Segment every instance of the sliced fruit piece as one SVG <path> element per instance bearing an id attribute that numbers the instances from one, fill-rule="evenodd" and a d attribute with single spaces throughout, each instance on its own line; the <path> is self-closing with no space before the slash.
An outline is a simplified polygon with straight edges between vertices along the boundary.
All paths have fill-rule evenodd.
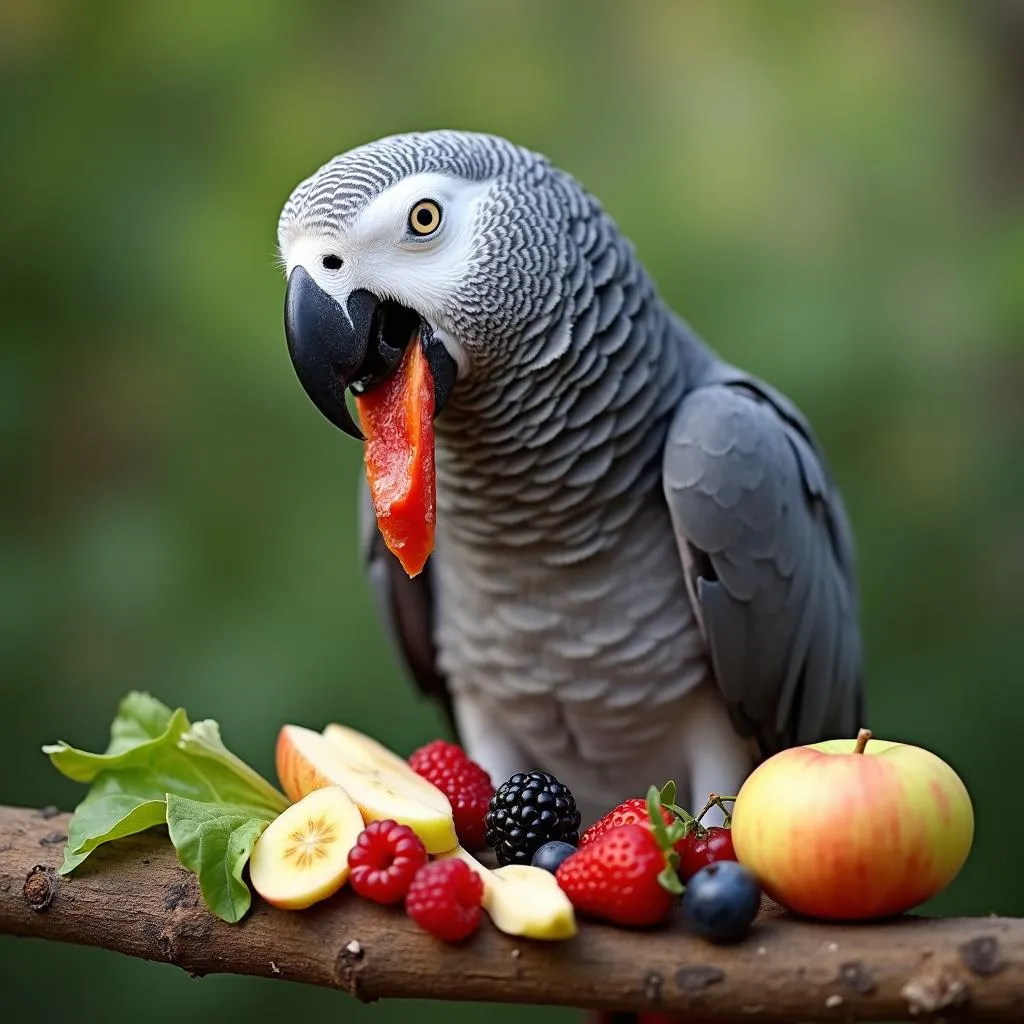
<path id="1" fill-rule="evenodd" d="M 417 332 L 393 375 L 367 393 L 356 397 L 355 403 L 365 438 L 364 457 L 367 478 L 379 528 L 387 546 L 396 556 L 409 576 L 417 576 L 433 549 L 436 517 L 436 494 L 433 427 L 434 387 L 433 379 Z"/>
<path id="2" fill-rule="evenodd" d="M 369 767 L 382 768 L 400 775 L 415 791 L 423 801 L 443 812 L 452 812 L 451 804 L 443 791 L 413 770 L 406 760 L 372 737 L 349 726 L 337 723 L 330 723 L 322 731 L 324 738 L 354 759 L 361 759 Z"/>
<path id="3" fill-rule="evenodd" d="M 364 828 L 362 815 L 345 790 L 338 786 L 329 786 L 313 791 L 281 813 L 263 832 L 254 844 L 249 861 L 250 879 L 253 887 L 266 902 L 284 909 L 303 909 L 330 896 L 343 886 L 349 877 L 348 855 Z"/>
<path id="4" fill-rule="evenodd" d="M 321 734 L 300 726 L 286 725 L 280 730 L 275 753 L 276 770 L 283 790 L 293 800 L 299 800 L 308 793 L 325 786 L 338 785 L 346 791 L 361 812 L 365 822 L 389 819 L 408 826 L 418 835 L 429 853 L 438 853 L 456 847 L 457 841 L 451 807 L 443 793 L 430 786 L 432 794 L 415 785 L 402 773 L 369 763 L 366 755 L 329 741 Z"/>
<path id="5" fill-rule="evenodd" d="M 460 846 L 446 853 L 439 855 L 438 859 L 457 858 L 463 861 L 478 874 L 484 884 L 483 907 L 497 929 L 509 935 L 546 940 L 561 940 L 573 937 L 577 932 L 574 908 L 552 874 L 539 867 L 528 865 L 508 865 L 490 870 Z"/>

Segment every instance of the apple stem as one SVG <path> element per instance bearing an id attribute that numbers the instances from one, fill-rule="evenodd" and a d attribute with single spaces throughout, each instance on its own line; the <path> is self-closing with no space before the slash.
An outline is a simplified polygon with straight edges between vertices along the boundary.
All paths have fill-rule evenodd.
<path id="1" fill-rule="evenodd" d="M 872 737 L 872 733 L 869 729 L 863 728 L 859 730 L 854 751 L 855 754 L 863 754 L 868 742 Z"/>

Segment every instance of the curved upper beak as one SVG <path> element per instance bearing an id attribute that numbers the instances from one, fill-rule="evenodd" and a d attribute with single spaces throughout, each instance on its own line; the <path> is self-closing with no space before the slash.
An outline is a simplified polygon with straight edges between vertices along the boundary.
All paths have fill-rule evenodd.
<path id="1" fill-rule="evenodd" d="M 288 279 L 285 304 L 285 330 L 290 357 L 301 385 L 318 410 L 332 423 L 348 435 L 363 441 L 363 434 L 352 418 L 345 399 L 345 391 L 365 361 L 369 347 L 374 313 L 379 302 L 371 293 L 362 290 L 354 291 L 349 297 L 346 309 L 317 285 L 303 266 L 295 266 Z"/>
<path id="2" fill-rule="evenodd" d="M 431 375 L 434 389 L 433 417 L 437 416 L 446 403 L 456 379 L 456 364 L 441 342 L 433 336 L 426 324 L 420 323 L 420 329 L 406 336 L 395 337 L 383 303 L 370 292 L 360 289 L 349 294 L 345 307 L 319 287 L 305 268 L 300 265 L 291 270 L 287 284 L 284 317 L 286 338 L 293 367 L 305 392 L 325 418 L 348 435 L 365 441 L 364 434 L 353 419 L 345 400 L 346 388 L 365 394 L 396 371 L 411 340 L 418 336 Z"/>

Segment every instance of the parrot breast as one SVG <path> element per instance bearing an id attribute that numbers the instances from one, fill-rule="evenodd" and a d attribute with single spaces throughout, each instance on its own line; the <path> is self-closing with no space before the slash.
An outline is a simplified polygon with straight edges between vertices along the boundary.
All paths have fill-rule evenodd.
<path id="1" fill-rule="evenodd" d="M 665 772 L 665 749 L 677 743 L 677 730 L 689 694 L 709 677 L 704 642 L 687 591 L 671 525 L 652 492 L 618 535 L 614 547 L 574 565 L 544 566 L 535 548 L 518 553 L 507 548 L 463 545 L 440 524 L 435 582 L 439 619 L 436 633 L 439 663 L 455 698 L 465 697 L 491 708 L 495 719 L 538 764 L 555 773 L 555 766 L 575 782 L 574 791 L 597 790 L 605 800 L 610 786 L 621 787 L 626 797 L 643 793 L 655 777 L 647 771 Z"/>

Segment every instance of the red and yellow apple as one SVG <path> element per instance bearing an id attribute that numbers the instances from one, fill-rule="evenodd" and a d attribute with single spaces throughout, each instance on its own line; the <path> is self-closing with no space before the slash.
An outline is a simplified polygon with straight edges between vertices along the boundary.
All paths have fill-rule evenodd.
<path id="1" fill-rule="evenodd" d="M 367 736 L 365 743 L 338 734 L 331 741 L 311 729 L 287 724 L 280 730 L 275 753 L 275 766 L 282 789 L 291 800 L 299 800 L 314 790 L 331 785 L 341 786 L 359 809 L 366 823 L 376 820 L 389 819 L 408 826 L 420 837 L 429 853 L 434 854 L 452 849 L 458 845 L 450 802 L 443 792 L 410 770 L 400 773 L 388 758 L 376 750 Z"/>
<path id="2" fill-rule="evenodd" d="M 966 862 L 974 837 L 974 816 L 971 798 L 958 774 L 936 754 L 918 746 L 873 738 L 863 729 L 856 739 L 837 739 L 786 749 L 761 762 L 742 785 L 732 810 L 732 836 L 737 859 L 756 875 L 766 894 L 786 908 L 806 916 L 835 920 L 875 919 L 904 913 L 931 898 L 948 886 Z"/>

